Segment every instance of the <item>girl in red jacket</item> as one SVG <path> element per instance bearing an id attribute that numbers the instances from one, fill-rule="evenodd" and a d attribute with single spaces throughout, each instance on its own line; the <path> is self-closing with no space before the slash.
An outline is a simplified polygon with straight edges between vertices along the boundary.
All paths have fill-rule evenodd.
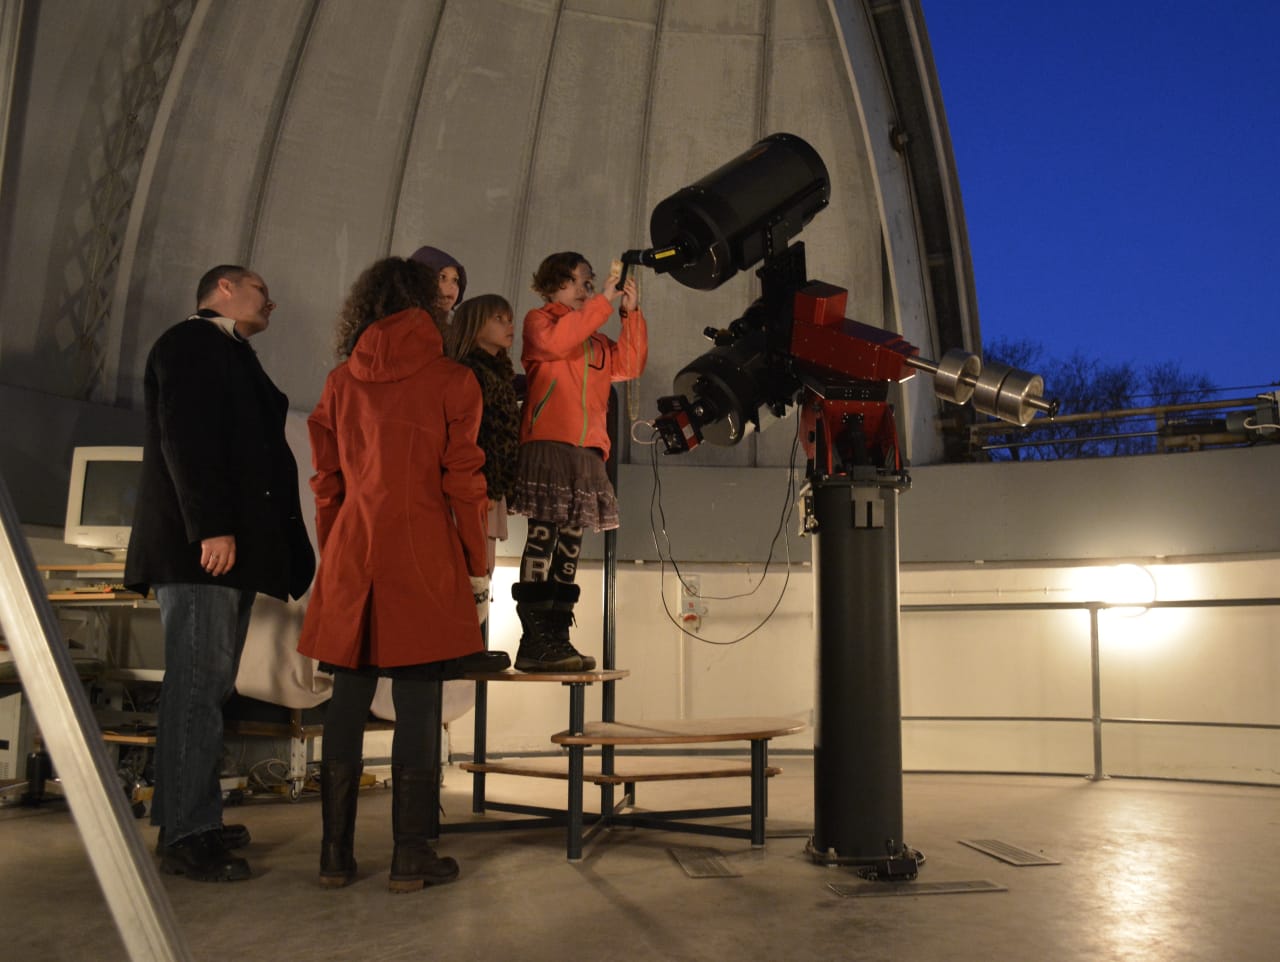
<path id="1" fill-rule="evenodd" d="M 509 510 L 528 516 L 528 537 L 521 561 L 520 581 L 512 587 L 523 629 L 514 667 L 524 671 L 577 671 L 594 669 L 595 659 L 578 652 L 569 641 L 569 626 L 580 589 L 574 582 L 584 526 L 600 531 L 618 527 L 617 501 L 604 467 L 610 451 L 606 417 L 612 382 L 639 378 L 647 361 L 647 330 L 633 278 L 621 290 L 612 275 L 603 293 L 594 294 L 594 273 L 587 259 L 575 251 L 548 255 L 534 276 L 533 288 L 546 302 L 524 318 L 522 362 L 528 378 L 515 483 Z M 622 328 L 616 343 L 600 332 L 620 300 Z"/>

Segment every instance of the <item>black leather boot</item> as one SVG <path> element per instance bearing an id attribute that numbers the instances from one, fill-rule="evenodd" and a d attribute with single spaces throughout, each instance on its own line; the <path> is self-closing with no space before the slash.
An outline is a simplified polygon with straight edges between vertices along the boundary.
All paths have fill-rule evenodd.
<path id="1" fill-rule="evenodd" d="M 439 857 L 429 843 L 428 838 L 431 812 L 438 799 L 438 793 L 431 790 L 437 779 L 436 769 L 392 765 L 393 798 L 392 806 L 394 850 L 389 879 L 389 890 L 394 893 L 417 891 L 428 885 L 442 884 L 457 879 L 459 872 L 458 862 L 450 857 Z"/>
<path id="2" fill-rule="evenodd" d="M 322 844 L 320 860 L 319 882 L 322 887 L 345 887 L 356 878 L 357 865 L 354 855 L 354 833 L 362 766 L 358 763 L 335 761 L 323 761 L 320 770 L 320 785 L 322 808 Z"/>
<path id="3" fill-rule="evenodd" d="M 555 590 L 552 608 L 552 627 L 557 639 L 563 647 L 577 654 L 582 663 L 582 670 L 589 671 L 596 669 L 596 661 L 594 657 L 580 653 L 572 646 L 570 636 L 570 627 L 576 623 L 573 614 L 574 607 L 580 596 L 580 588 L 575 584 L 568 584 L 552 581 Z"/>
<path id="4" fill-rule="evenodd" d="M 567 626 L 562 641 L 557 626 L 563 615 L 555 610 L 556 600 L 556 586 L 550 582 L 518 582 L 512 586 L 512 593 L 523 629 L 515 662 L 516 670 L 528 672 L 575 672 L 584 670 L 582 658 L 567 642 Z"/>
<path id="5" fill-rule="evenodd" d="M 223 847 L 229 850 L 244 848 L 250 844 L 251 840 L 250 832 L 244 824 L 224 824 L 219 830 Z M 155 853 L 160 856 L 165 846 L 164 830 L 162 826 L 158 833 Z"/>
<path id="6" fill-rule="evenodd" d="M 250 870 L 246 860 L 231 854 L 223 844 L 220 829 L 214 829 L 186 837 L 171 845 L 166 844 L 161 850 L 160 870 L 168 874 L 183 875 L 190 879 L 198 881 L 236 881 L 250 878 Z"/>

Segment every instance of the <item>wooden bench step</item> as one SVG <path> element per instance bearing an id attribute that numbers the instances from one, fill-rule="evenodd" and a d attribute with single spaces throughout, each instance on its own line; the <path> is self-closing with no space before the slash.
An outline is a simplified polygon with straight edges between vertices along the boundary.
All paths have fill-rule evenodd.
<path id="1" fill-rule="evenodd" d="M 155 746 L 157 737 L 153 734 L 145 734 L 110 731 L 102 731 L 102 741 L 111 744 L 116 744 L 140 746 Z"/>
<path id="2" fill-rule="evenodd" d="M 586 685 L 621 680 L 629 676 L 630 672 L 626 669 L 601 669 L 577 672 L 521 672 L 514 669 L 508 669 L 500 672 L 477 672 L 464 674 L 463 679 L 471 681 L 520 683 L 525 684 L 552 683 Z"/>
<path id="3" fill-rule="evenodd" d="M 693 744 L 730 741 L 755 741 L 797 733 L 807 727 L 805 723 L 786 717 L 749 716 L 701 719 L 651 720 L 636 722 L 586 722 L 582 732 L 561 731 L 550 737 L 553 743 L 564 745 L 602 745 L 625 746 Z"/>
<path id="4" fill-rule="evenodd" d="M 602 772 L 600 758 L 584 759 L 583 780 L 598 785 L 619 785 L 634 782 L 665 781 L 735 777 L 751 777 L 752 771 L 749 762 L 697 757 L 643 756 L 621 756 L 614 759 L 614 772 L 607 775 Z M 568 780 L 568 757 L 540 756 L 482 763 L 466 762 L 460 764 L 460 768 L 466 771 Z M 780 774 L 783 769 L 767 766 L 764 773 L 768 778 Z"/>

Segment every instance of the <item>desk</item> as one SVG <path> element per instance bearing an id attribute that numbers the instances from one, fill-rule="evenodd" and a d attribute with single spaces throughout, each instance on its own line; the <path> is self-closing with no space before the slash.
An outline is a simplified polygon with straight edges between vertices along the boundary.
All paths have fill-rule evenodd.
<path id="1" fill-rule="evenodd" d="M 91 679 L 95 686 L 95 707 L 101 717 L 105 710 L 119 710 L 133 702 L 131 687 L 141 684 L 157 685 L 163 681 L 163 646 L 157 629 L 154 633 L 133 617 L 137 611 L 158 611 L 158 603 L 152 598 L 117 587 L 124 575 L 124 565 L 119 561 L 81 564 L 41 564 L 36 567 L 45 579 L 48 599 L 59 617 L 60 625 L 73 647 L 79 646 L 98 663 Z M 145 693 L 144 701 L 155 700 L 153 690 Z"/>
<path id="2" fill-rule="evenodd" d="M 59 579 L 77 581 L 93 579 L 94 583 L 109 584 L 118 584 L 124 576 L 124 562 L 102 562 L 100 563 L 74 564 L 37 564 L 37 570 L 43 574 L 47 582 Z"/>
<path id="3" fill-rule="evenodd" d="M 108 590 L 102 591 L 79 589 L 53 590 L 48 592 L 47 597 L 51 602 L 62 603 L 91 602 L 97 605 L 101 605 L 105 602 L 117 602 L 133 607 L 139 607 L 139 603 L 146 601 L 148 597 L 126 590 Z"/>

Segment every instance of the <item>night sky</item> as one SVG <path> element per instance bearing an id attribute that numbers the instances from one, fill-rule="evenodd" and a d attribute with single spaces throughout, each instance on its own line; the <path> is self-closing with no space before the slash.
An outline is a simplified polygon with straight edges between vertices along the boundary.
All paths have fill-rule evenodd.
<path id="1" fill-rule="evenodd" d="M 1280 250 L 1277 243 L 1280 199 L 1280 4 L 1255 1 L 1214 4 L 1181 0 L 1132 3 L 922 0 L 957 163 L 973 260 L 983 340 L 1001 336 L 1040 342 L 1049 356 L 1065 358 L 1077 351 L 1096 358 L 1178 363 L 1186 372 L 1203 374 L 1228 397 L 1248 396 L 1280 379 Z"/>

